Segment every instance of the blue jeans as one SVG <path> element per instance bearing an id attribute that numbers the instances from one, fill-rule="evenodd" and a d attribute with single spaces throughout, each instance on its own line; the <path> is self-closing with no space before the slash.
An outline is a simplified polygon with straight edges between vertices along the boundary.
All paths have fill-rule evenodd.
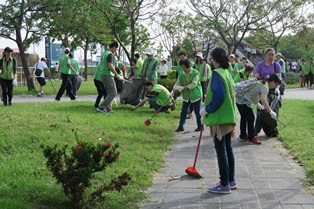
<path id="1" fill-rule="evenodd" d="M 150 98 L 148 101 L 150 105 L 150 107 L 157 111 L 161 106 L 158 105 L 155 98 Z M 163 109 L 162 107 L 160 111 L 161 112 L 168 110 L 170 107 L 169 105 L 165 105 L 164 107 L 163 105 Z"/>
<path id="2" fill-rule="evenodd" d="M 216 153 L 217 154 L 219 170 L 221 185 L 225 186 L 229 184 L 229 182 L 234 181 L 235 171 L 235 161 L 232 147 L 231 138 L 231 133 L 227 133 L 229 134 L 224 135 L 221 140 L 219 140 L 215 137 L 214 141 Z"/>
<path id="3" fill-rule="evenodd" d="M 197 127 L 200 128 L 201 128 L 201 118 L 200 113 L 201 99 L 198 100 L 198 101 L 194 103 L 188 102 L 183 102 L 182 108 L 181 110 L 179 126 L 183 128 L 184 125 L 186 120 L 186 116 L 190 105 L 193 106 L 193 109 L 196 116 L 197 122 Z"/>

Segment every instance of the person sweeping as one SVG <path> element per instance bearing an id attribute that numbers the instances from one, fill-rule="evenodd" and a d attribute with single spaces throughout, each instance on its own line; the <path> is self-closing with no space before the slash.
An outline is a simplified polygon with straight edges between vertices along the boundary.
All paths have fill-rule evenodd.
<path id="1" fill-rule="evenodd" d="M 231 189 L 236 189 L 237 185 L 234 178 L 235 176 L 235 161 L 232 147 L 231 138 L 235 138 L 236 113 L 235 92 L 234 82 L 229 72 L 228 73 L 229 61 L 226 52 L 223 48 L 215 48 L 211 54 L 211 62 L 215 69 L 213 71 L 206 95 L 204 105 L 200 112 L 203 124 L 210 127 L 210 133 L 213 138 L 218 161 L 220 180 L 215 186 L 209 188 L 209 192 L 216 193 L 227 194 L 231 193 Z"/>

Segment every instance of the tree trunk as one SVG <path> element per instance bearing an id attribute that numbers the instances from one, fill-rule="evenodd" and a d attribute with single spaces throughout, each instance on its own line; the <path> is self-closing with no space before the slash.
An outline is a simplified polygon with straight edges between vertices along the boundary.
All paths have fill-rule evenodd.
<path id="1" fill-rule="evenodd" d="M 89 41 L 90 43 L 89 36 L 86 37 L 86 38 L 84 50 L 84 67 L 85 65 L 84 72 L 84 76 L 86 81 L 87 81 L 88 73 L 88 66 L 87 57 L 87 53 L 89 46 Z"/>
<path id="2" fill-rule="evenodd" d="M 28 91 L 32 91 L 35 90 L 35 86 L 33 81 L 33 77 L 32 79 L 28 79 L 28 78 L 30 74 L 27 60 L 25 54 L 24 46 L 22 40 L 20 31 L 16 31 L 16 42 L 18 46 L 19 50 L 20 56 L 22 63 L 23 70 L 25 77 L 27 83 Z"/>

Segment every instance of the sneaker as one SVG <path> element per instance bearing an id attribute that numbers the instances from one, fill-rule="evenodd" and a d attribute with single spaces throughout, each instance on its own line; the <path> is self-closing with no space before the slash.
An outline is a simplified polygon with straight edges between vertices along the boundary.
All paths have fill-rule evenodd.
<path id="1" fill-rule="evenodd" d="M 239 137 L 239 141 L 243 142 L 247 142 L 248 140 L 248 136 L 244 136 L 246 137 Z"/>
<path id="2" fill-rule="evenodd" d="M 43 97 L 43 94 L 39 93 L 38 92 L 37 97 Z"/>
<path id="3" fill-rule="evenodd" d="M 230 189 L 232 190 L 237 189 L 237 185 L 235 181 L 230 181 L 232 182 L 229 182 Z M 216 186 L 220 185 L 220 181 L 218 181 L 218 184 L 217 182 Z"/>
<path id="4" fill-rule="evenodd" d="M 261 141 L 256 139 L 256 137 L 254 138 L 250 140 L 250 139 L 246 142 L 253 144 L 259 145 L 263 143 Z"/>
<path id="5" fill-rule="evenodd" d="M 12 101 L 9 101 L 9 106 L 12 106 Z"/>
<path id="6" fill-rule="evenodd" d="M 55 102 L 59 102 L 61 100 L 59 99 L 55 99 Z"/>
<path id="7" fill-rule="evenodd" d="M 197 132 L 201 130 L 201 127 L 198 127 L 194 130 Z"/>
<path id="8" fill-rule="evenodd" d="M 231 193 L 231 189 L 229 185 L 226 185 L 224 188 L 223 186 L 219 184 L 220 185 L 217 185 L 214 187 L 209 188 L 209 192 L 213 193 L 222 194 L 229 194 Z"/>
<path id="9" fill-rule="evenodd" d="M 158 113 L 161 114 L 169 114 L 171 112 L 168 110 L 162 110 Z"/>
<path id="10" fill-rule="evenodd" d="M 114 113 L 113 109 L 112 109 L 108 107 L 109 108 L 105 108 L 107 113 Z"/>
<path id="11" fill-rule="evenodd" d="M 258 136 L 259 132 L 254 132 L 254 136 Z"/>
<path id="12" fill-rule="evenodd" d="M 192 114 L 188 114 L 186 117 L 186 119 L 191 119 L 192 118 Z"/>
<path id="13" fill-rule="evenodd" d="M 176 132 L 180 132 L 184 131 L 183 127 L 179 127 L 174 131 Z"/>
<path id="14" fill-rule="evenodd" d="M 96 111 L 103 113 L 107 113 L 106 109 L 104 108 L 99 107 L 95 109 L 98 110 Z"/>

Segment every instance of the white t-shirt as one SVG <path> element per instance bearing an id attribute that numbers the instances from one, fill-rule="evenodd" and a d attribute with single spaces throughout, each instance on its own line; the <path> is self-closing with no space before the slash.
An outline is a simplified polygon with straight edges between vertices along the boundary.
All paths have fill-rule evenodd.
<path id="1" fill-rule="evenodd" d="M 45 77 L 44 74 L 44 69 L 46 69 L 47 68 L 48 70 L 47 64 L 44 62 L 41 61 L 37 62 L 34 66 L 34 72 L 37 68 L 38 69 L 42 70 L 42 72 L 40 76 L 36 76 L 36 77 L 40 77 L 44 78 Z"/>
<path id="2" fill-rule="evenodd" d="M 291 70 L 292 69 L 297 69 L 297 62 L 292 62 Z"/>
<path id="3" fill-rule="evenodd" d="M 161 76 L 163 76 L 167 75 L 167 65 L 160 65 L 159 68 L 159 70 L 158 70 Z"/>

